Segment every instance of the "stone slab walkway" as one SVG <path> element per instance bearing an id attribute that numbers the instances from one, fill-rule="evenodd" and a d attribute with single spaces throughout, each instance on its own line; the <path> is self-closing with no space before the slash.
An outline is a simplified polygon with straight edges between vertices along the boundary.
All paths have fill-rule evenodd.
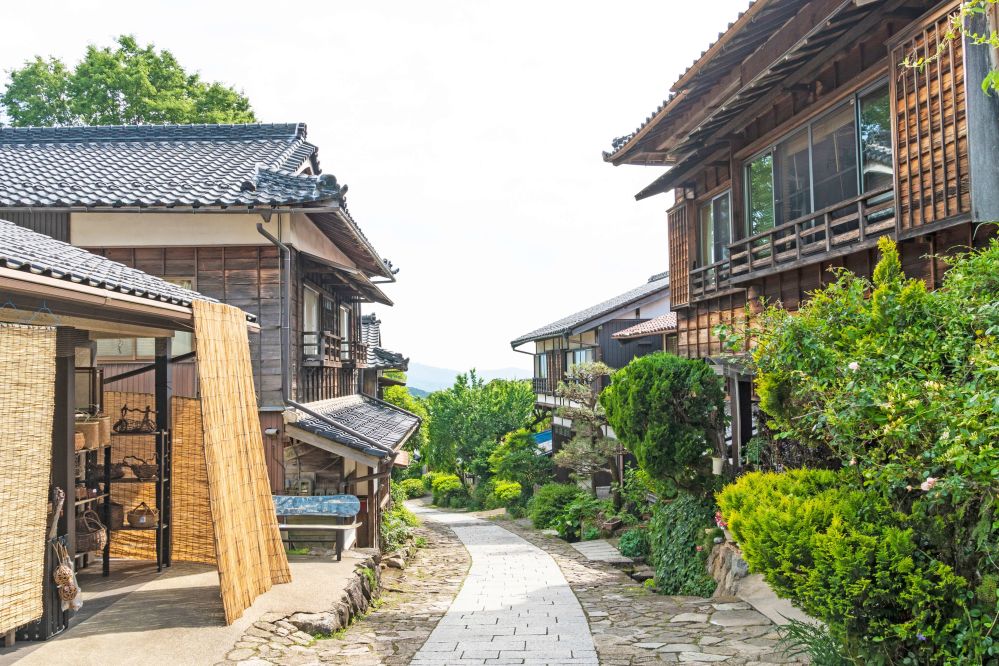
<path id="1" fill-rule="evenodd" d="M 569 544 L 589 560 L 594 561 L 599 561 L 618 564 L 629 564 L 634 563 L 632 559 L 622 555 L 609 541 L 602 539 L 594 540 Z"/>
<path id="2" fill-rule="evenodd" d="M 634 666 L 650 664 L 718 664 L 748 666 L 803 663 L 805 659 L 786 656 L 778 646 L 776 627 L 769 619 L 738 599 L 721 597 L 712 599 L 660 595 L 648 590 L 608 563 L 589 560 L 570 544 L 532 529 L 528 522 L 506 520 L 499 524 L 550 554 L 561 570 L 586 613 L 601 666 Z"/>
<path id="3" fill-rule="evenodd" d="M 430 666 L 502 664 L 595 666 L 599 663 L 583 610 L 558 566 L 548 553 L 502 527 L 468 515 L 420 509 L 423 519 L 448 525 L 465 546 L 472 558 L 472 566 L 461 590 L 447 612 L 411 663 L 415 666 Z"/>

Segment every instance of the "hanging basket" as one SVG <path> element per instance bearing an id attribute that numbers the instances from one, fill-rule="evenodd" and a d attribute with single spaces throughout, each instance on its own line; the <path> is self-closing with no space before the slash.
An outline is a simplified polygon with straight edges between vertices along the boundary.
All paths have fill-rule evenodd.
<path id="1" fill-rule="evenodd" d="M 100 520 L 96 512 L 89 509 L 76 518 L 76 552 L 80 553 L 98 550 L 102 550 L 107 543 L 107 529 Z"/>
<path id="2" fill-rule="evenodd" d="M 147 480 L 151 480 L 156 478 L 158 473 L 158 466 L 155 464 L 151 464 L 142 459 L 135 456 L 126 456 L 122 462 L 129 467 L 138 479 Z M 136 462 L 128 462 L 131 460 Z"/>
<path id="3" fill-rule="evenodd" d="M 85 450 L 86 446 L 86 437 L 82 432 L 76 431 L 74 434 L 74 450 L 77 451 Z"/>
<path id="4" fill-rule="evenodd" d="M 144 501 L 127 513 L 127 519 L 130 526 L 135 527 L 151 527 L 157 522 L 158 512 L 148 506 Z"/>

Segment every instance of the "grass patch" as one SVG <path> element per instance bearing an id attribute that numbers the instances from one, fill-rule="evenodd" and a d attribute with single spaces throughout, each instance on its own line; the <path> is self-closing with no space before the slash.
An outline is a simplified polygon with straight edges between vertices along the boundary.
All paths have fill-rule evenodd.
<path id="1" fill-rule="evenodd" d="M 288 548 L 286 546 L 286 551 L 287 555 L 308 555 L 311 549 L 307 547 L 302 547 Z"/>

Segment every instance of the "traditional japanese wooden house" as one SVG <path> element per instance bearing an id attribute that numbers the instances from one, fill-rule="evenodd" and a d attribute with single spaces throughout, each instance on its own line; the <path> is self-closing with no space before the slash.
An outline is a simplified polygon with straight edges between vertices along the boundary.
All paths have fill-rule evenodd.
<path id="1" fill-rule="evenodd" d="M 362 393 L 382 398 L 384 387 L 398 385 L 405 385 L 404 381 L 389 374 L 393 370 L 404 374 L 408 369 L 409 359 L 400 353 L 389 350 L 382 346 L 381 327 L 381 322 L 374 313 L 362 315 L 361 322 L 361 338 L 366 346 L 368 357 L 366 366 L 362 373 Z"/>
<path id="2" fill-rule="evenodd" d="M 260 332 L 250 343 L 272 490 L 285 493 L 286 410 L 293 404 L 325 403 L 336 398 L 353 405 L 361 390 L 361 378 L 371 356 L 361 333 L 361 303 L 392 304 L 379 285 L 396 279 L 391 264 L 382 259 L 346 209 L 346 186 L 320 168 L 317 147 L 308 142 L 305 124 L 0 128 L 0 215 L 20 225 L 40 231 L 252 313 L 259 320 Z M 147 376 L 128 374 L 153 359 L 153 341 L 147 337 L 99 340 L 96 359 L 107 375 L 121 377 L 112 388 L 122 391 L 150 391 Z M 177 363 L 174 370 L 175 393 L 196 396 L 200 388 L 190 363 Z M 192 349 L 191 336 L 180 332 L 172 343 L 179 357 Z M 339 415 L 357 429 L 369 409 L 353 414 L 349 408 Z M 377 489 L 376 482 L 351 489 L 362 494 Z"/>
<path id="3" fill-rule="evenodd" d="M 198 293 L 0 219 L 0 444 L 0 505 L 4 506 L 0 549 L 0 635 L 9 649 L 16 639 L 47 639 L 67 627 L 75 609 L 77 584 L 59 564 L 81 568 L 101 558 L 104 576 L 113 575 L 111 557 L 147 561 L 152 568 L 169 567 L 174 560 L 215 565 L 219 573 L 221 600 L 227 622 L 239 617 L 257 595 L 290 576 L 270 496 L 257 415 L 247 332 L 260 330 L 253 316 Z M 152 376 L 150 394 L 125 394 L 105 390 L 108 378 L 94 362 L 101 341 L 152 339 L 152 360 L 141 371 Z M 174 397 L 172 344 L 181 332 L 197 340 L 197 359 L 192 368 L 203 379 L 199 399 Z M 125 401 L 140 409 L 117 411 Z"/>
<path id="4" fill-rule="evenodd" d="M 670 276 L 664 272 L 652 276 L 642 285 L 591 307 L 548 324 L 514 339 L 511 343 L 513 350 L 533 355 L 534 374 L 532 379 L 538 413 L 552 418 L 552 436 L 545 450 L 555 454 L 572 436 L 572 421 L 553 413 L 566 402 L 556 395 L 556 390 L 570 366 L 581 363 L 600 361 L 614 368 L 621 368 L 634 358 L 672 346 L 675 326 L 670 311 Z M 530 351 L 519 349 L 531 343 L 534 347 Z"/>
<path id="5" fill-rule="evenodd" d="M 980 223 L 999 220 L 999 98 L 982 93 L 980 83 L 997 60 L 990 48 L 969 44 L 967 39 L 945 40 L 951 18 L 961 3 L 923 0 L 756 0 L 672 85 L 668 99 L 634 132 L 615 140 L 603 159 L 611 163 L 669 168 L 636 196 L 640 199 L 669 192 L 674 202 L 667 214 L 673 309 L 677 319 L 677 354 L 715 361 L 728 378 L 732 407 L 733 462 L 739 463 L 738 447 L 753 435 L 751 379 L 735 364 L 724 363 L 722 343 L 713 329 L 720 324 L 739 324 L 758 309 L 761 298 L 794 311 L 810 292 L 833 279 L 830 268 L 843 267 L 867 276 L 876 262 L 877 238 L 888 235 L 898 240 L 906 272 L 936 286 L 945 267 L 938 257 L 952 248 L 979 247 L 995 234 L 995 226 Z M 995 30 L 995 16 L 977 15 L 970 19 L 979 33 Z M 904 67 L 905 59 L 927 59 L 924 67 Z"/>

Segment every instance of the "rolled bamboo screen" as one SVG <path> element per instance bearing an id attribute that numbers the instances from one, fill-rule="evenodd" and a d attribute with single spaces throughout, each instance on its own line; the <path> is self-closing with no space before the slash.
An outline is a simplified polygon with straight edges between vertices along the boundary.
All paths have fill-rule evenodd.
<path id="1" fill-rule="evenodd" d="M 43 583 L 45 575 L 46 521 L 52 450 L 52 433 L 54 416 L 56 333 L 52 328 L 0 325 L 0 635 L 41 618 L 43 610 Z"/>
<path id="2" fill-rule="evenodd" d="M 225 304 L 194 301 L 193 308 L 197 346 L 196 360 L 201 390 L 202 422 L 209 494 L 222 599 L 227 622 L 237 620 L 256 597 L 274 584 L 291 581 L 288 562 L 280 537 L 268 480 L 248 343 L 245 315 L 241 310 Z"/>
<path id="3" fill-rule="evenodd" d="M 216 564 L 208 496 L 208 487 L 199 399 L 174 397 L 172 403 L 173 450 L 171 478 L 173 505 L 171 530 L 172 560 Z M 123 531 L 114 533 L 111 543 L 111 557 L 118 558 L 154 560 L 155 556 L 155 533 L 151 531 Z M 155 458 L 155 435 L 129 435 L 113 437 L 112 460 L 119 463 L 125 456 L 136 456 L 152 463 Z M 150 506 L 155 506 L 155 486 L 151 484 L 136 484 L 112 483 L 112 501 L 122 505 L 125 513 L 144 501 Z M 155 407 L 154 395 L 144 393 L 104 392 L 105 409 L 116 418 L 125 404 L 133 408 Z"/>

